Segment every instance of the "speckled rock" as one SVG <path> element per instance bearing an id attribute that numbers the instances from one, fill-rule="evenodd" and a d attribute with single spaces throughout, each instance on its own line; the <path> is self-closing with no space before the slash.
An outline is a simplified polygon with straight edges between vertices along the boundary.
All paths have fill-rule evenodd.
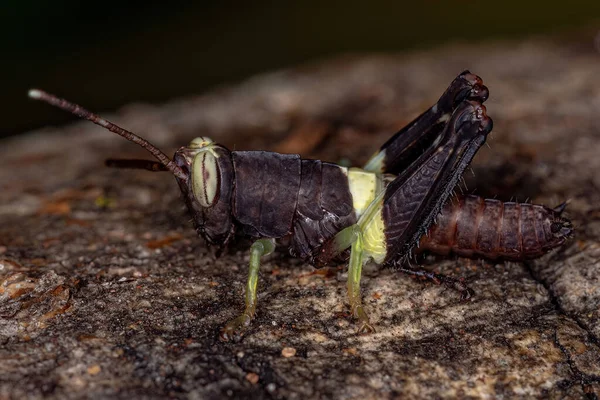
<path id="1" fill-rule="evenodd" d="M 287 256 L 284 247 L 268 258 L 261 270 L 258 318 L 238 343 L 219 342 L 218 329 L 241 310 L 249 244 L 239 241 L 219 258 L 196 236 L 181 203 L 176 183 L 168 174 L 106 169 L 102 162 L 107 157 L 145 157 L 144 151 L 87 122 L 38 131 L 0 142 L 0 370 L 0 398 L 132 398 L 186 397 L 194 399 L 223 397 L 284 398 L 568 398 L 600 396 L 600 129 L 597 120 L 600 104 L 600 57 L 591 37 L 575 41 L 531 41 L 459 46 L 403 55 L 347 58 L 261 76 L 202 96 L 174 101 L 163 106 L 129 105 L 108 118 L 144 136 L 168 152 L 202 134 L 237 149 L 282 149 L 302 152 L 304 156 L 361 164 L 393 132 L 434 102 L 454 76 L 467 68 L 483 77 L 491 92 L 487 111 L 496 124 L 488 148 L 482 149 L 465 178 L 469 192 L 507 200 L 513 198 L 551 205 L 570 198 L 568 213 L 578 227 L 575 241 L 535 262 L 494 264 L 464 259 L 425 259 L 426 268 L 464 279 L 476 294 L 468 303 L 461 302 L 456 292 L 372 266 L 366 268 L 362 295 L 378 333 L 360 337 L 347 311 L 344 268 L 318 271 Z"/>

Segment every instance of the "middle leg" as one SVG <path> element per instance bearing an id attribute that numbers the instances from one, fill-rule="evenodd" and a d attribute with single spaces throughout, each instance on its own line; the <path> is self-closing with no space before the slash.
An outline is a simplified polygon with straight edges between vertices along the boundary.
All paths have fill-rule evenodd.
<path id="1" fill-rule="evenodd" d="M 319 255 L 315 259 L 316 266 L 320 263 L 324 265 L 350 247 L 350 255 L 347 282 L 347 294 L 352 316 L 359 321 L 360 325 L 358 333 L 369 333 L 375 331 L 371 324 L 368 316 L 363 307 L 360 286 L 363 266 L 368 259 L 365 254 L 364 250 L 362 230 L 360 224 L 355 224 L 343 229 L 321 247 Z"/>
<path id="2" fill-rule="evenodd" d="M 373 333 L 375 330 L 371 324 L 368 316 L 363 307 L 360 287 L 360 283 L 362 272 L 362 268 L 366 261 L 367 261 L 364 255 L 363 242 L 363 236 L 360 232 L 351 247 L 351 252 L 348 271 L 347 286 L 348 297 L 352 316 L 359 321 L 360 325 L 358 333 Z"/>

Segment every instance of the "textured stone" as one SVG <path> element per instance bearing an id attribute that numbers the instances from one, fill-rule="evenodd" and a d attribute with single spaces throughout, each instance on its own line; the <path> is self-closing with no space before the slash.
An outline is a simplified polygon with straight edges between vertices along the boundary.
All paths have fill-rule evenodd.
<path id="1" fill-rule="evenodd" d="M 367 267 L 363 284 L 364 302 L 378 333 L 358 337 L 345 302 L 345 276 L 343 268 L 317 272 L 279 250 L 265 262 L 261 273 L 258 316 L 245 336 L 238 343 L 220 343 L 218 329 L 241 310 L 249 244 L 241 240 L 218 259 L 196 236 L 183 209 L 176 184 L 169 174 L 106 169 L 102 162 L 107 157 L 145 157 L 144 151 L 88 122 L 34 132 L 0 142 L 0 350 L 0 398 L 165 397 L 209 398 L 223 396 L 294 398 L 469 397 L 510 397 L 576 398 L 600 395 L 600 189 L 600 129 L 596 121 L 600 104 L 599 56 L 590 37 L 587 41 L 530 41 L 458 46 L 396 56 L 344 58 L 304 68 L 262 75 L 236 86 L 159 106 L 131 105 L 108 118 L 140 134 L 170 153 L 196 136 L 208 136 L 235 149 L 295 149 L 285 138 L 291 133 L 307 156 L 361 165 L 388 136 L 434 102 L 454 76 L 467 68 L 483 77 L 491 92 L 487 111 L 496 124 L 488 148 L 481 151 L 466 178 L 469 189 L 480 195 L 555 205 L 564 199 L 572 200 L 567 210 L 577 227 L 576 239 L 560 250 L 535 262 L 491 264 L 473 260 L 425 260 L 429 269 L 464 279 L 476 293 L 470 302 L 461 303 L 457 293 L 386 270 Z M 297 139 L 298 131 L 312 125 L 322 130 L 310 148 Z M 286 347 L 296 349 L 293 357 L 284 356 Z"/>

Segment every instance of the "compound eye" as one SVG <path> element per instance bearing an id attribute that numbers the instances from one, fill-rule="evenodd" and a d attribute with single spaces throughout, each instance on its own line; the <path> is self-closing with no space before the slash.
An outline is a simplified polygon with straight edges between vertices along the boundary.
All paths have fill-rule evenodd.
<path id="1" fill-rule="evenodd" d="M 195 156 L 192 164 L 191 175 L 192 190 L 195 197 L 203 208 L 208 208 L 214 205 L 218 200 L 220 189 L 220 173 L 217 158 L 209 151 L 204 151 L 199 153 Z"/>

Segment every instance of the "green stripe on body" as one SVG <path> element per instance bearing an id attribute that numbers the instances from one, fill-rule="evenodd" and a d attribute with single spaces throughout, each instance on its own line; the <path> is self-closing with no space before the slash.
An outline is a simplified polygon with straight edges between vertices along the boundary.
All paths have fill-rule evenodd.
<path id="1" fill-rule="evenodd" d="M 358 168 L 350 168 L 348 171 L 348 179 L 349 187 L 353 200 L 353 205 L 363 236 L 363 249 L 365 258 L 371 258 L 377 263 L 381 263 L 385 258 L 387 252 L 386 248 L 382 210 L 383 195 L 385 187 L 383 179 L 381 175 L 363 170 Z"/>

